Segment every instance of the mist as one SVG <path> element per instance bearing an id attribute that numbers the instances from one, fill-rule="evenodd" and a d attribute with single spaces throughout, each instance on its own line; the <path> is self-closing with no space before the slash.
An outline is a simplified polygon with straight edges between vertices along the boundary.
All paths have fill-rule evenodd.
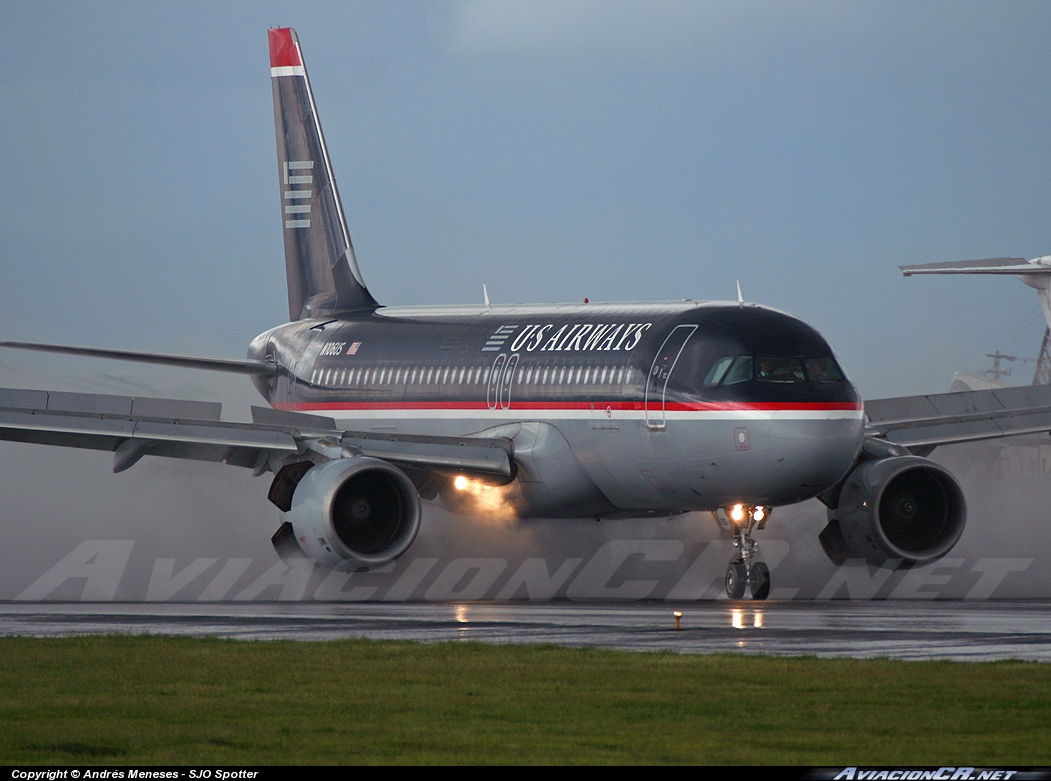
<path id="1" fill-rule="evenodd" d="M 1051 252 L 1050 145 L 1051 15 L 1042 2 L 810 3 L 605 4 L 588 0 L 540 13 L 521 3 L 288 3 L 263 1 L 199 5 L 40 2 L 8 8 L 0 53 L 10 77 L 1 83 L 0 164 L 1 337 L 8 339 L 239 358 L 252 337 L 287 318 L 266 28 L 292 24 L 300 36 L 359 263 L 373 295 L 385 305 L 481 302 L 484 282 L 494 303 L 734 298 L 739 280 L 746 299 L 796 314 L 822 331 L 865 399 L 947 391 L 953 371 L 978 371 L 994 350 L 1035 359 L 1044 326 L 1034 292 L 1012 279 L 902 279 L 896 265 L 1000 256 L 1033 257 Z M 339 574 L 287 570 L 268 544 L 281 519 L 265 498 L 268 480 L 228 466 L 144 459 L 127 473 L 112 475 L 110 454 L 0 443 L 0 599 L 433 599 L 718 599 L 730 548 L 706 514 L 634 521 L 475 520 L 428 506 L 417 543 L 386 572 Z M 816 501 L 777 510 L 758 540 L 773 575 L 772 598 L 1010 598 L 1051 596 L 1046 569 L 1049 476 L 1037 445 L 943 447 L 934 453 L 960 477 L 970 510 L 964 537 L 945 560 L 907 573 L 832 566 L 817 545 L 825 510 Z M 259 398 L 245 379 L 12 352 L 0 355 L 0 386 L 223 401 L 225 420 L 246 420 Z M 1016 364 L 1015 382 L 1026 383 L 1032 364 Z"/>
<path id="2" fill-rule="evenodd" d="M 331 572 L 308 564 L 290 567 L 279 560 L 268 540 L 281 523 L 280 512 L 265 499 L 270 477 L 253 478 L 247 469 L 146 457 L 126 473 L 111 473 L 111 454 L 5 443 L 0 448 L 6 467 L 0 477 L 0 494 L 5 497 L 4 522 L 0 529 L 4 565 L 0 572 L 0 599 L 118 601 L 310 600 L 379 601 L 428 600 L 689 600 L 723 598 L 722 577 L 735 550 L 709 513 L 690 513 L 666 518 L 615 520 L 556 520 L 466 516 L 425 502 L 421 532 L 408 552 L 395 563 L 371 572 Z M 1045 598 L 1051 595 L 1051 575 L 1043 565 L 1051 551 L 1045 510 L 1051 500 L 1051 437 L 1021 439 L 1005 446 L 985 443 L 941 448 L 933 455 L 959 478 L 968 504 L 968 522 L 961 540 L 949 555 L 932 565 L 899 572 L 871 568 L 857 561 L 837 568 L 824 555 L 816 538 L 825 523 L 825 508 L 815 500 L 774 510 L 768 528 L 756 534 L 760 558 L 772 567 L 772 599 L 996 599 Z"/>

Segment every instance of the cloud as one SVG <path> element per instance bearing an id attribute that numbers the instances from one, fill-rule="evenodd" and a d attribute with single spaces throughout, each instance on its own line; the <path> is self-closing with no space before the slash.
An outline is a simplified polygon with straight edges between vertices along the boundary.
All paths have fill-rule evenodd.
<path id="1" fill-rule="evenodd" d="M 849 6 L 818 2 L 801 5 L 774 0 L 765 3 L 713 0 L 701 3 L 690 0 L 652 0 L 643 3 L 632 0 L 460 0 L 447 17 L 450 49 L 462 55 L 523 54 L 623 55 L 660 60 L 691 56 L 713 49 L 747 52 L 764 37 L 775 34 L 792 20 L 813 27 L 825 27 L 848 13 Z"/>
<path id="2" fill-rule="evenodd" d="M 623 0 L 481 0 L 464 0 L 456 5 L 453 14 L 453 50 L 468 54 L 483 54 L 503 52 L 530 53 L 597 51 L 637 52 L 649 49 L 680 48 L 691 35 L 718 16 L 717 6 L 672 0 L 642 4 Z"/>

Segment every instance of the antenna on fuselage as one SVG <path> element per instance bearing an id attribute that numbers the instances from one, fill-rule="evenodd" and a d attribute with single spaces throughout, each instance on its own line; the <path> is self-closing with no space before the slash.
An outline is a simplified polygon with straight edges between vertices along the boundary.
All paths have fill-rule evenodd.
<path id="1" fill-rule="evenodd" d="M 743 295 L 739 279 L 736 283 L 737 287 L 737 300 L 740 306 L 743 307 L 744 301 Z"/>
<path id="2" fill-rule="evenodd" d="M 483 289 L 484 303 L 487 308 L 491 308 L 491 304 L 488 292 L 485 283 L 483 283 Z"/>

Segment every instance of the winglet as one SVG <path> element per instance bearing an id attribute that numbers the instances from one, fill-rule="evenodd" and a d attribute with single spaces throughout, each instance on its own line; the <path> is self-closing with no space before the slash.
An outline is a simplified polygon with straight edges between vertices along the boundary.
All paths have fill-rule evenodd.
<path id="1" fill-rule="evenodd" d="M 738 279 L 737 283 L 737 300 L 739 304 L 743 306 L 744 300 L 742 291 L 741 286 Z"/>
<path id="2" fill-rule="evenodd" d="M 269 45 L 274 102 L 290 319 L 294 320 L 328 316 L 342 312 L 376 308 L 378 304 L 368 291 L 357 264 L 297 36 L 291 28 L 269 29 Z"/>

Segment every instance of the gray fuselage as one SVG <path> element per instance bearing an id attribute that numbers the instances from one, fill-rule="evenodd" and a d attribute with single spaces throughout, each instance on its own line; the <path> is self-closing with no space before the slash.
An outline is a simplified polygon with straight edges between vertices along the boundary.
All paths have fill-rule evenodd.
<path id="1" fill-rule="evenodd" d="M 863 412 L 860 397 L 838 368 L 828 344 L 812 327 L 784 313 L 750 304 L 685 302 L 663 303 L 411 308 L 388 308 L 331 318 L 301 320 L 274 328 L 253 340 L 248 357 L 276 362 L 282 369 L 276 377 L 256 380 L 261 393 L 277 409 L 328 415 L 349 430 L 419 434 L 504 436 L 514 440 L 523 515 L 567 517 L 649 514 L 714 509 L 738 503 L 771 507 L 811 498 L 838 482 L 854 464 L 862 444 Z"/>

